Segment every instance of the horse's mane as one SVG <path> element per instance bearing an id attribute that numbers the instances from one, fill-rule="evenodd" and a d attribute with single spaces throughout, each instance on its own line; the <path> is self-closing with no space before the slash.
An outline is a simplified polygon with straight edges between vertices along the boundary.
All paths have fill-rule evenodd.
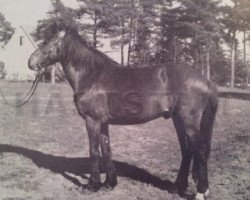
<path id="1" fill-rule="evenodd" d="M 65 44 L 63 48 L 64 54 L 72 63 L 76 68 L 76 69 L 80 69 L 84 66 L 92 67 L 97 66 L 97 67 L 110 66 L 120 66 L 120 64 L 119 64 L 113 60 L 103 53 L 99 51 L 92 46 L 84 39 L 80 36 L 76 30 L 68 30 L 64 38 L 64 42 L 63 43 Z"/>

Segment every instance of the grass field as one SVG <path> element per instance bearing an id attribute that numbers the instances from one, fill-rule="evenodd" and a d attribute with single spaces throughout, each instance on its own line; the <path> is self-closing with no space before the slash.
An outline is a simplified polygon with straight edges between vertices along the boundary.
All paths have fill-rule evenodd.
<path id="1" fill-rule="evenodd" d="M 11 108 L 0 101 L 1 112 L 0 117 L 0 150 L 4 153 L 0 161 L 0 200 L 94 200 L 171 200 L 192 199 L 195 188 L 191 178 L 189 189 L 184 197 L 169 193 L 168 190 L 176 177 L 180 163 L 180 151 L 175 131 L 171 120 L 158 119 L 142 125 L 126 126 L 110 126 L 112 152 L 118 172 L 118 186 L 111 191 L 101 190 L 94 194 L 81 189 L 86 185 L 90 170 L 88 156 L 88 141 L 84 122 L 77 114 L 72 101 L 72 92 L 68 85 L 64 84 L 52 86 L 48 84 L 40 84 L 35 95 L 28 104 L 20 108 Z M 250 102 L 246 101 L 230 99 L 220 99 L 220 106 L 215 125 L 211 156 L 209 164 L 209 174 L 211 195 L 210 199 L 219 200 L 250 200 L 250 149 L 249 145 L 250 139 Z M 31 83 L 8 83 L 1 82 L 0 85 L 10 102 L 15 102 L 15 99 L 28 90 Z"/>

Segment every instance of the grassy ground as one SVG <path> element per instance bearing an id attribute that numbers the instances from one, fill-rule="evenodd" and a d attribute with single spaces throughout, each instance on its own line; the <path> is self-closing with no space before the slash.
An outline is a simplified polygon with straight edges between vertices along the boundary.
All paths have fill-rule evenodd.
<path id="1" fill-rule="evenodd" d="M 128 126 L 111 126 L 110 130 L 112 151 L 118 172 L 118 186 L 111 191 L 100 190 L 96 193 L 90 193 L 81 189 L 86 185 L 90 170 L 88 156 L 88 141 L 84 122 L 76 113 L 72 100 L 72 92 L 67 84 L 53 86 L 46 84 L 40 84 L 34 97 L 28 104 L 20 108 L 10 108 L 0 101 L 1 112 L 0 117 L 0 148 L 3 152 L 3 157 L 0 161 L 0 200 L 24 200 L 28 199 L 35 200 L 81 200 L 105 200 L 109 199 L 130 200 L 159 200 L 163 199 L 171 200 L 192 199 L 192 195 L 195 189 L 191 179 L 186 196 L 182 198 L 175 194 L 170 194 L 168 191 L 177 174 L 180 163 L 180 155 L 179 146 L 174 128 L 171 120 L 159 119 L 142 125 Z M 209 172 L 211 192 L 210 199 L 223 200 L 245 200 L 250 199 L 250 159 L 249 155 L 250 129 L 250 101 L 220 99 L 220 108 L 217 118 L 214 133 L 211 156 L 209 164 Z M 3 91 L 10 101 L 15 102 L 16 98 L 28 90 L 30 83 L 13 83 L 7 84 L 2 82 Z"/>

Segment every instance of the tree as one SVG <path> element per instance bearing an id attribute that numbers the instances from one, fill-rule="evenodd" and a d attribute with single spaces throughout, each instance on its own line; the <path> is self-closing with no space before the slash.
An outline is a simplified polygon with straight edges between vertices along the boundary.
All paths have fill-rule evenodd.
<path id="1" fill-rule="evenodd" d="M 127 65 L 131 65 L 130 64 L 131 59 L 132 43 L 134 40 L 133 36 L 134 36 L 133 24 L 136 16 L 136 11 L 135 7 L 134 0 L 119 0 L 114 4 L 112 8 L 116 12 L 112 12 L 112 18 L 114 19 L 111 24 L 109 31 L 108 30 L 109 37 L 113 38 L 115 39 L 111 39 L 111 43 L 112 47 L 120 47 L 121 55 L 121 64 L 123 65 L 125 64 L 125 60 L 124 55 L 125 54 L 124 49 L 125 45 L 128 45 L 127 60 Z"/>
<path id="2" fill-rule="evenodd" d="M 38 26 L 36 35 L 42 38 L 48 38 L 62 26 L 68 26 L 76 29 L 89 40 L 95 48 L 101 47 L 103 38 L 109 38 L 113 47 L 120 47 L 121 57 L 121 64 L 125 64 L 126 47 L 128 47 L 127 56 L 127 65 L 140 66 L 150 66 L 168 62 L 186 62 L 190 63 L 210 79 L 210 78 L 224 84 L 231 75 L 231 80 L 241 80 L 246 70 L 242 68 L 242 64 L 237 47 L 238 43 L 236 35 L 241 30 L 245 35 L 246 41 L 249 28 L 249 4 L 247 0 L 232 0 L 237 3 L 237 9 L 229 6 L 224 7 L 214 0 L 150 0 L 79 0 L 79 2 L 83 2 L 87 5 L 85 9 L 80 8 L 75 10 L 65 8 L 59 0 L 54 0 L 53 5 L 54 9 L 49 14 L 49 18 L 42 21 Z M 222 44 L 223 40 L 229 43 L 232 49 L 231 53 L 236 55 L 232 57 L 231 71 L 229 65 L 230 64 Z M 243 57 L 246 65 L 246 51 L 243 51 Z M 235 69 L 233 62 L 239 69 Z M 235 74 L 236 78 L 232 78 Z"/>
<path id="3" fill-rule="evenodd" d="M 0 14 L 0 47 L 3 47 L 6 43 L 7 45 L 7 43 L 12 36 L 14 32 L 14 28 L 11 26 L 10 22 L 7 22 L 3 14 L 1 12 Z"/>
<path id="4" fill-rule="evenodd" d="M 91 33 L 93 40 L 93 46 L 96 47 L 101 46 L 100 40 L 107 37 L 111 39 L 111 47 L 115 47 L 119 46 L 121 51 L 121 64 L 124 64 L 124 47 L 128 42 L 126 37 L 128 32 L 128 28 L 127 24 L 128 20 L 132 13 L 128 5 L 129 0 L 120 0 L 116 1 L 108 0 L 102 0 L 88 1 L 84 1 L 87 5 L 87 11 L 86 13 L 90 20 L 91 19 L 92 23 L 84 23 L 84 19 L 82 25 L 82 29 L 86 31 L 86 29 L 90 35 Z"/>
<path id="5" fill-rule="evenodd" d="M 0 62 L 0 79 L 4 79 L 7 74 L 6 70 L 4 68 L 4 64 L 1 60 Z"/>
<path id="6" fill-rule="evenodd" d="M 87 0 L 80 0 L 86 3 L 87 7 L 86 15 L 91 17 L 90 18 L 93 22 L 89 24 L 82 21 L 82 29 L 89 32 L 93 37 L 93 46 L 97 46 L 102 38 L 102 36 L 107 37 L 111 39 L 111 46 L 116 48 L 119 47 L 121 52 L 121 64 L 125 64 L 125 57 L 124 59 L 125 51 L 124 46 L 128 44 L 127 61 L 128 66 L 131 62 L 135 63 L 139 63 L 137 61 L 146 57 L 141 55 L 140 55 L 142 51 L 150 48 L 144 48 L 146 43 L 149 38 L 149 34 L 148 23 L 144 23 L 150 19 L 149 15 L 144 13 L 148 12 L 150 7 L 152 7 L 154 1 L 124 0 L 119 0 L 115 1 L 109 0 L 97 0 L 93 1 Z"/>
<path id="7" fill-rule="evenodd" d="M 231 71 L 230 86 L 233 88 L 235 84 L 235 72 L 238 70 L 234 67 L 236 67 L 237 59 L 239 59 L 238 50 L 238 42 L 239 42 L 236 36 L 239 32 L 243 32 L 244 38 L 243 43 L 244 41 L 244 63 L 246 69 L 246 47 L 245 48 L 246 42 L 246 34 L 247 30 L 250 30 L 250 13 L 249 15 L 250 7 L 250 2 L 246 0 L 232 0 L 232 1 L 234 5 L 232 6 L 227 6 L 224 8 L 225 12 L 224 20 L 223 22 L 227 31 L 227 36 L 226 41 L 230 44 L 231 48 Z"/>
<path id="8" fill-rule="evenodd" d="M 219 43 L 220 33 L 220 26 L 217 18 L 219 14 L 219 7 L 218 3 L 211 0 L 184 0 L 173 6 L 171 2 L 162 6 L 159 25 L 158 40 L 157 45 L 161 47 L 157 53 L 157 59 L 166 62 L 174 62 L 182 60 L 187 61 L 191 61 L 197 69 L 201 70 L 204 74 L 206 70 L 207 78 L 210 78 L 210 50 L 214 44 Z"/>
<path id="9" fill-rule="evenodd" d="M 91 40 L 93 47 L 98 48 L 96 47 L 102 46 L 101 40 L 103 35 L 108 28 L 112 22 L 112 12 L 111 7 L 113 6 L 113 2 L 110 0 L 78 0 L 79 2 L 83 2 L 86 6 L 86 7 L 83 13 L 81 8 L 75 11 L 78 13 L 78 18 L 82 18 L 80 28 L 82 33 L 86 35 L 91 35 Z"/>
<path id="10" fill-rule="evenodd" d="M 239 7 L 240 13 L 240 21 L 241 27 L 240 29 L 243 33 L 243 58 L 244 66 L 246 73 L 246 84 L 248 87 L 249 77 L 248 69 L 247 62 L 246 49 L 247 35 L 247 31 L 249 31 L 250 29 L 250 2 L 247 0 L 241 0 L 238 7 Z"/>
<path id="11" fill-rule="evenodd" d="M 135 27 L 134 25 L 135 33 L 134 53 L 134 57 L 130 57 L 133 59 L 134 64 L 141 66 L 147 66 L 149 63 L 151 58 L 150 45 L 152 37 L 152 30 L 155 23 L 156 15 L 156 10 L 157 0 L 146 1 L 138 0 L 140 1 L 136 1 L 137 15 L 135 21 Z"/>
<path id="12" fill-rule="evenodd" d="M 38 41 L 44 41 L 49 40 L 59 31 L 64 29 L 65 28 L 72 28 L 78 30 L 80 26 L 80 23 L 76 20 L 77 16 L 77 13 L 73 10 L 69 8 L 67 8 L 59 1 L 61 0 L 56 0 L 52 2 L 53 9 L 52 10 L 48 12 L 48 17 L 45 19 L 38 21 L 38 24 L 35 31 L 31 35 Z"/>

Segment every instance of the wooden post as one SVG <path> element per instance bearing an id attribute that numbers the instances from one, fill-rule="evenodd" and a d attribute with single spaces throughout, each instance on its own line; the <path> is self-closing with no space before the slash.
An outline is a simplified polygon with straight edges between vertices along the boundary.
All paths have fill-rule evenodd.
<path id="1" fill-rule="evenodd" d="M 42 83 L 46 82 L 45 81 L 45 78 L 44 73 L 45 69 L 43 67 L 42 69 L 42 73 L 43 71 L 42 78 Z"/>
<path id="2" fill-rule="evenodd" d="M 55 77 L 56 65 L 53 65 L 51 71 L 51 84 L 55 84 Z"/>

